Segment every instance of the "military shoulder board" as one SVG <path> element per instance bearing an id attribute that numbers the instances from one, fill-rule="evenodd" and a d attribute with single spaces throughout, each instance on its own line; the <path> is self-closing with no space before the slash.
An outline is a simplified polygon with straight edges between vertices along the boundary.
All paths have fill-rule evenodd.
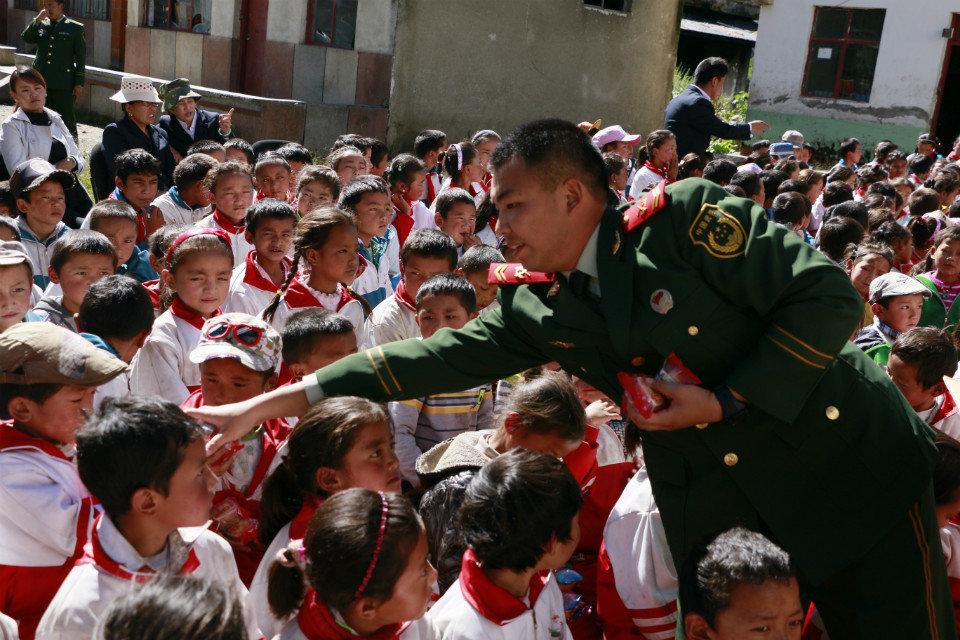
<path id="1" fill-rule="evenodd" d="M 557 279 L 555 273 L 547 273 L 527 270 L 520 263 L 492 263 L 489 268 L 488 275 L 488 280 L 489 284 L 505 285 L 518 284 L 528 284 L 551 283 Z"/>
<path id="2" fill-rule="evenodd" d="M 631 232 L 652 216 L 665 208 L 668 203 L 668 197 L 665 191 L 667 181 L 663 180 L 633 203 L 623 214 L 623 228 L 625 232 Z"/>

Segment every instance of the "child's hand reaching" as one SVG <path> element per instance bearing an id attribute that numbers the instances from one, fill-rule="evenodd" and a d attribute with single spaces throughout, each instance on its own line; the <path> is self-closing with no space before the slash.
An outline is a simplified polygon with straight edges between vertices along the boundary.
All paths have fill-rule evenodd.
<path id="1" fill-rule="evenodd" d="M 621 419 L 621 414 L 619 408 L 612 402 L 609 399 L 601 398 L 588 405 L 585 409 L 587 423 L 594 425 L 603 424 L 611 420 L 617 420 Z"/>

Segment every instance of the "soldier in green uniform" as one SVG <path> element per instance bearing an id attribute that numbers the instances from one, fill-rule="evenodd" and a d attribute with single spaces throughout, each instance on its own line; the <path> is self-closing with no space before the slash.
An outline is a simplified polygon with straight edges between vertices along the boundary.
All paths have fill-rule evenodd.
<path id="1" fill-rule="evenodd" d="M 21 36 L 25 43 L 37 45 L 34 67 L 42 73 L 47 82 L 47 95 L 46 106 L 60 114 L 72 135 L 77 138 L 75 102 L 82 94 L 84 83 L 86 49 L 83 24 L 64 16 L 64 2 L 60 0 L 41 0 L 41 10 L 33 21 L 26 27 Z"/>
<path id="2" fill-rule="evenodd" d="M 669 354 L 698 376 L 702 385 L 655 383 L 670 404 L 647 420 L 632 411 L 672 554 L 678 567 L 693 547 L 707 537 L 738 524 L 763 532 L 791 552 L 806 596 L 815 603 L 833 639 L 956 639 L 933 505 L 931 477 L 935 452 L 932 431 L 914 414 L 887 376 L 848 341 L 862 314 L 862 302 L 843 271 L 782 227 L 769 222 L 762 208 L 699 178 L 657 187 L 625 212 L 610 208 L 601 155 L 573 124 L 549 119 L 522 126 L 504 140 L 491 159 L 494 198 L 500 213 L 498 225 L 512 257 L 524 265 L 491 270 L 501 276 L 500 309 L 455 331 L 442 330 L 429 339 L 390 343 L 341 360 L 298 383 L 244 403 L 194 411 L 194 415 L 222 427 L 223 435 L 210 448 L 240 436 L 268 417 L 298 414 L 325 395 L 356 394 L 381 402 L 467 388 L 552 360 L 616 399 L 623 394 L 617 372 L 656 374 Z"/>

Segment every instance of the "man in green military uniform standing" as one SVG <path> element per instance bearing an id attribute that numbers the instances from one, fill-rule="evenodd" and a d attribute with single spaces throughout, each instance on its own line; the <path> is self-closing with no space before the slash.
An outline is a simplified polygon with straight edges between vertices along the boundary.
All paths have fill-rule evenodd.
<path id="1" fill-rule="evenodd" d="M 625 212 L 610 209 L 604 162 L 590 140 L 571 123 L 547 119 L 519 127 L 492 155 L 493 195 L 508 253 L 524 266 L 501 270 L 500 309 L 455 331 L 441 330 L 431 338 L 387 344 L 341 360 L 299 383 L 243 403 L 191 412 L 223 428 L 222 441 L 238 438 L 268 417 L 299 414 L 325 395 L 356 394 L 381 402 L 463 389 L 551 360 L 617 399 L 623 394 L 618 372 L 656 374 L 670 355 L 701 379 L 701 384 L 653 384 L 670 404 L 647 419 L 628 409 L 638 434 L 673 558 L 678 566 L 703 538 L 737 525 L 764 532 L 792 554 L 805 595 L 815 601 L 831 637 L 846 640 L 889 638 L 956 639 L 933 504 L 931 477 L 935 451 L 932 432 L 914 413 L 885 374 L 847 341 L 862 315 L 862 302 L 844 272 L 788 231 L 768 221 L 764 211 L 750 200 L 734 197 L 710 182 L 694 179 L 656 188 Z M 532 278 L 528 269 L 556 275 Z"/>
<path id="2" fill-rule="evenodd" d="M 82 94 L 84 84 L 86 48 L 83 23 L 65 17 L 63 0 L 41 0 L 41 10 L 33 21 L 26 27 L 21 36 L 25 43 L 37 45 L 34 67 L 42 73 L 47 82 L 47 95 L 46 106 L 60 114 L 72 135 L 77 138 L 75 102 Z"/>

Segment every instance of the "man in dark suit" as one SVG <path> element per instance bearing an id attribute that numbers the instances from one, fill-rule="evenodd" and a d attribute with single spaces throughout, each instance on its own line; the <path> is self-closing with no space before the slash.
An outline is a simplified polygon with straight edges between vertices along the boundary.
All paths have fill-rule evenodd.
<path id="1" fill-rule="evenodd" d="M 713 136 L 725 139 L 745 140 L 756 134 L 762 133 L 770 125 L 760 120 L 742 124 L 732 124 L 724 122 L 716 116 L 713 101 L 719 98 L 729 69 L 728 63 L 722 58 L 713 57 L 701 61 L 695 70 L 694 83 L 670 102 L 665 109 L 665 121 L 664 128 L 674 133 L 677 141 L 677 152 L 680 159 L 689 152 L 705 153 Z"/>
<path id="2" fill-rule="evenodd" d="M 160 118 L 159 126 L 166 132 L 172 151 L 177 162 L 187 155 L 189 147 L 195 142 L 203 140 L 212 140 L 222 144 L 232 137 L 232 117 L 233 109 L 226 113 L 221 114 L 211 111 L 199 109 L 197 104 L 201 96 L 192 89 L 187 79 L 179 78 L 161 87 L 160 95 L 163 99 L 163 114 Z"/>

